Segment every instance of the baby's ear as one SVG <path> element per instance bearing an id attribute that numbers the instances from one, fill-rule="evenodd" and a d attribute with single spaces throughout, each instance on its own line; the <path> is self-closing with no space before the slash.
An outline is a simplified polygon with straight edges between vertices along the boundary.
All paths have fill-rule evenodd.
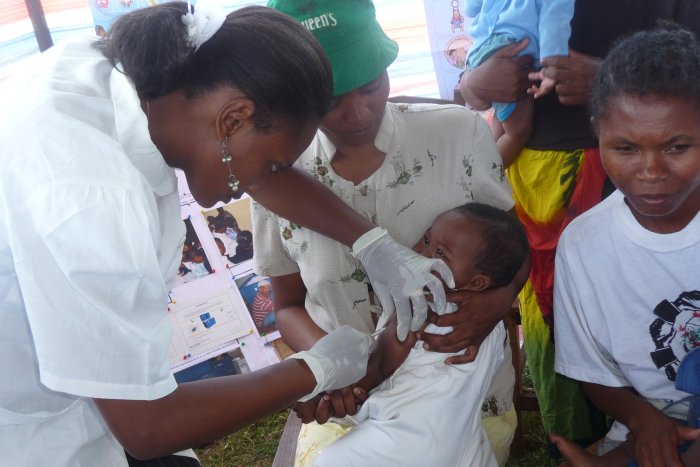
<path id="1" fill-rule="evenodd" d="M 468 285 L 468 289 L 476 291 L 481 291 L 486 289 L 490 287 L 491 283 L 491 279 L 487 276 L 482 274 L 477 274 L 473 276 Z"/>

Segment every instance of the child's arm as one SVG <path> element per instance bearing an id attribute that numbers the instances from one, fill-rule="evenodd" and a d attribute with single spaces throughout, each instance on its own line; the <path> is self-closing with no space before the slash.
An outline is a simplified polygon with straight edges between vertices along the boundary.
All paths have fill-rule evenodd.
<path id="1" fill-rule="evenodd" d="M 362 404 L 368 398 L 368 391 L 375 387 L 392 374 L 404 361 L 416 341 L 416 333 L 410 333 L 404 342 L 398 340 L 396 333 L 397 319 L 393 314 L 386 326 L 377 338 L 377 343 L 370 354 L 365 377 L 355 384 L 345 388 L 322 394 L 306 402 L 297 403 L 292 407 L 304 424 L 313 421 L 322 424 L 327 422 L 330 417 L 342 417 L 346 415 L 354 415 L 357 411 L 357 406 Z"/>
<path id="2" fill-rule="evenodd" d="M 410 333 L 404 342 L 398 340 L 396 332 L 397 322 L 395 313 L 389 320 L 383 331 L 378 335 L 376 345 L 371 352 L 365 377 L 359 381 L 356 385 L 368 391 L 372 389 L 394 373 L 399 366 L 403 363 L 417 339 L 415 333 Z"/>
<path id="3" fill-rule="evenodd" d="M 652 466 L 682 466 L 678 452 L 682 428 L 671 419 L 642 398 L 631 387 L 609 387 L 591 383 L 583 382 L 582 385 L 586 394 L 597 407 L 628 427 L 634 439 L 635 458 L 641 467 Z"/>

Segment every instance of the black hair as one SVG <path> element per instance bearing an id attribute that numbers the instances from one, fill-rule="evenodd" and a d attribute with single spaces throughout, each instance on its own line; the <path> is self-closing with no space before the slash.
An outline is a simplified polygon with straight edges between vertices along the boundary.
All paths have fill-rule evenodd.
<path id="1" fill-rule="evenodd" d="M 474 259 L 475 267 L 478 271 L 491 279 L 490 289 L 508 285 L 520 269 L 529 254 L 529 247 L 527 237 L 523 228 L 515 216 L 501 209 L 481 203 L 467 203 L 450 210 L 476 223 L 479 227 L 484 245 Z"/>
<path id="2" fill-rule="evenodd" d="M 642 98 L 649 96 L 676 97 L 693 99 L 700 109 L 700 49 L 695 34 L 670 21 L 659 21 L 655 29 L 638 32 L 621 40 L 613 47 L 600 67 L 592 86 L 589 102 L 590 116 L 597 120 L 604 116 L 610 103 L 620 95 L 629 95 Z"/>
<path id="3" fill-rule="evenodd" d="M 251 232 L 247 230 L 243 230 L 239 232 L 237 236 L 237 240 L 239 244 L 251 244 L 253 240 L 253 236 Z"/>
<path id="4" fill-rule="evenodd" d="M 258 129 L 269 131 L 278 118 L 289 124 L 296 122 L 300 125 L 312 119 L 320 121 L 330 109 L 332 96 L 332 70 L 319 43 L 301 24 L 290 17 L 271 8 L 256 6 L 245 7 L 228 14 L 221 28 L 197 50 L 188 42 L 186 28 L 181 18 L 187 13 L 187 3 L 177 1 L 140 9 L 120 17 L 111 28 L 106 38 L 95 45 L 114 66 L 130 78 L 142 100 L 151 100 L 179 90 L 191 98 L 223 86 L 235 87 L 244 93 L 256 105 L 253 120 Z"/>

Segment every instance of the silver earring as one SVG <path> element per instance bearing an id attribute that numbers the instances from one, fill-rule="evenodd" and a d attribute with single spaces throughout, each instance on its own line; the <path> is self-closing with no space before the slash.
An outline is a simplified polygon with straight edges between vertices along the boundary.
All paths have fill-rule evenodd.
<path id="1" fill-rule="evenodd" d="M 232 172 L 231 166 L 230 161 L 231 163 L 232 158 L 231 154 L 227 151 L 227 145 L 228 137 L 226 136 L 222 142 L 221 147 L 222 162 L 227 165 L 229 175 L 228 186 L 233 193 L 237 193 L 239 189 L 240 182 L 237 178 Z"/>

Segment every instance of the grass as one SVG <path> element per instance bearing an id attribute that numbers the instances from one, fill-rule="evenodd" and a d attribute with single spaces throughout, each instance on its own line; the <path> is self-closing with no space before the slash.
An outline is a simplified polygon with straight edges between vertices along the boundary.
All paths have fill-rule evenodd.
<path id="1" fill-rule="evenodd" d="M 268 467 L 272 464 L 280 437 L 281 437 L 288 414 L 288 410 L 284 410 L 246 428 L 204 447 L 195 450 L 203 467 Z"/>
<path id="2" fill-rule="evenodd" d="M 544 441 L 544 430 L 538 412 L 522 412 L 524 448 L 523 454 L 518 457 L 511 456 L 506 463 L 506 467 L 543 467 L 548 465 Z"/>

